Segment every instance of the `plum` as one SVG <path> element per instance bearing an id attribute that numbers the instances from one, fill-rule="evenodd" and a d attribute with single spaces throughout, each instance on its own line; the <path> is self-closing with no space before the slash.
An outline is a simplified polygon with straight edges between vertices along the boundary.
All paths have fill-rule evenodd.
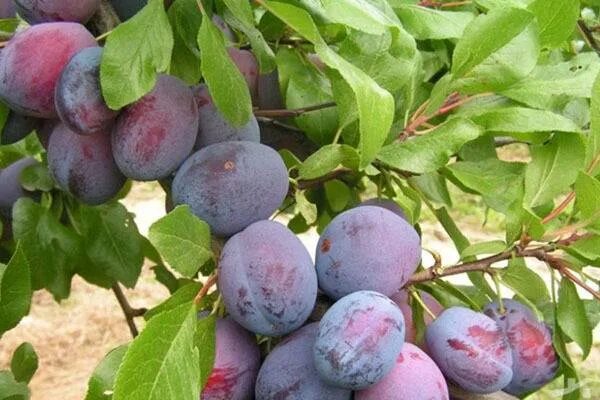
<path id="1" fill-rule="evenodd" d="M 371 206 L 361 206 L 346 211 L 335 217 L 325 229 L 318 243 L 316 254 L 316 265 L 320 288 L 331 298 L 338 299 L 350 293 L 360 290 L 374 290 L 388 296 L 392 295 L 406 283 L 419 264 L 421 256 L 420 237 L 412 226 L 392 212 L 381 207 Z"/>
<path id="2" fill-rule="evenodd" d="M 407 220 L 406 215 L 401 207 L 394 201 L 387 199 L 373 198 L 362 202 L 359 206 L 376 206 L 381 207 L 393 212 L 405 220 Z"/>
<path id="3" fill-rule="evenodd" d="M 447 378 L 451 380 L 464 389 L 471 392 L 485 394 L 498 391 L 508 385 L 512 378 L 512 356 L 508 342 L 505 336 L 494 320 L 485 315 L 463 307 L 451 307 L 442 312 L 440 316 L 427 327 L 426 334 L 426 341 L 430 355 Z"/>
<path id="4" fill-rule="evenodd" d="M 505 313 L 501 313 L 499 306 L 495 301 L 484 308 L 484 313 L 496 321 L 507 337 L 512 353 L 513 362 L 512 367 L 513 376 L 510 384 L 502 390 L 516 396 L 521 396 L 529 392 L 534 392 L 555 378 L 558 367 L 558 359 L 553 346 L 552 336 L 549 328 L 537 319 L 530 309 L 516 301 L 504 298 L 503 302 Z"/>
<path id="5" fill-rule="evenodd" d="M 12 0 L 0 0 L 0 19 L 4 19 L 15 18 L 16 16 L 16 11 L 15 2 Z"/>
<path id="6" fill-rule="evenodd" d="M 267 74 L 260 74 L 258 78 L 257 87 L 257 106 L 261 109 L 281 109 L 285 108 L 284 102 L 281 93 L 278 70 L 275 70 Z"/>
<path id="7" fill-rule="evenodd" d="M 110 0 L 110 2 L 118 16 L 121 21 L 125 21 L 132 17 L 143 8 L 147 4 L 148 0 Z"/>
<path id="8" fill-rule="evenodd" d="M 37 129 L 41 126 L 42 120 L 34 117 L 24 116 L 10 110 L 0 137 L 0 144 L 5 145 L 15 143 L 25 138 L 28 134 Z"/>
<path id="9" fill-rule="evenodd" d="M 402 290 L 393 295 L 391 298 L 400 308 L 404 317 L 406 328 L 406 341 L 412 343 L 416 343 L 416 327 L 413 320 L 412 308 L 409 302 L 409 295 L 406 290 Z M 426 292 L 420 291 L 419 293 L 423 301 L 429 309 L 431 311 L 437 316 L 444 310 L 443 306 L 432 296 Z M 424 321 L 427 326 L 434 320 L 427 312 L 424 312 Z"/>
<path id="10" fill-rule="evenodd" d="M 27 192 L 22 187 L 20 180 L 20 176 L 24 169 L 32 165 L 37 164 L 37 162 L 34 158 L 28 157 L 17 161 L 11 164 L 4 169 L 0 171 L 0 213 L 6 218 L 10 220 L 14 203 L 20 198 L 27 196 Z"/>
<path id="11" fill-rule="evenodd" d="M 229 54 L 229 55 L 247 82 L 252 99 L 256 98 L 258 87 L 259 66 L 256 58 L 251 51 L 243 50 L 231 47 L 227 49 Z"/>
<path id="12" fill-rule="evenodd" d="M 329 384 L 348 389 L 358 390 L 368 387 L 380 381 L 392 369 L 404 343 L 405 329 L 402 313 L 395 303 L 382 294 L 371 291 L 359 291 L 341 298 L 327 311 L 320 322 L 314 349 L 315 366 L 321 377 Z"/>
<path id="13" fill-rule="evenodd" d="M 206 384 L 201 394 L 201 400 L 252 400 L 255 382 L 260 366 L 260 352 L 255 337 L 230 318 L 216 320 L 216 341 L 214 365 Z"/>
<path id="14" fill-rule="evenodd" d="M 227 241 L 221 254 L 219 265 L 219 288 L 225 305 L 232 318 L 247 329 L 256 333 L 272 336 L 284 335 L 300 327 L 309 317 L 315 304 L 317 292 L 317 278 L 310 255 L 298 238 L 282 224 L 271 221 L 259 221 L 251 225 Z"/>
<path id="15" fill-rule="evenodd" d="M 119 116 L 112 137 L 113 154 L 116 162 L 123 174 L 130 178 L 143 181 L 157 180 L 167 177 L 179 167 L 192 151 L 196 139 L 198 128 L 198 110 L 191 89 L 176 77 L 160 74 L 153 90 L 134 103 L 123 110 Z"/>
<path id="16" fill-rule="evenodd" d="M 174 204 L 188 204 L 194 214 L 208 223 L 213 233 L 219 236 L 229 236 L 238 232 L 254 222 L 268 218 L 280 206 L 288 191 L 289 181 L 286 168 L 282 159 L 276 151 L 262 144 L 244 141 L 232 141 L 207 146 L 194 154 L 181 166 L 174 179 L 172 189 Z"/>
<path id="17" fill-rule="evenodd" d="M 227 121 L 216 107 L 208 91 L 207 85 L 202 84 L 193 88 L 194 96 L 198 106 L 199 114 L 199 123 L 198 134 L 194 148 L 197 150 L 212 144 L 228 141 L 245 141 L 260 142 L 260 132 L 258 122 L 253 115 L 250 121 L 245 125 L 241 127 L 236 127 L 232 125 Z"/>
<path id="18" fill-rule="evenodd" d="M 81 50 L 73 56 L 62 72 L 56 87 L 55 98 L 55 104 L 59 117 L 68 128 L 80 134 L 91 134 L 108 131 L 112 126 L 118 113 L 107 106 L 103 98 L 100 87 L 99 74 L 100 65 L 103 49 L 99 47 L 89 47 Z"/>
<path id="19" fill-rule="evenodd" d="M 318 322 L 306 325 L 283 340 L 271 351 L 265 360 L 259 372 L 256 384 L 256 400 L 350 400 L 352 395 L 350 390 L 339 388 L 329 385 L 320 378 L 315 368 L 312 353 L 318 330 Z"/>
<path id="20" fill-rule="evenodd" d="M 123 186 L 126 180 L 117 167 L 113 159 L 109 133 L 100 133 L 92 135 L 79 135 L 68 129 L 62 122 L 55 127 L 50 137 L 48 149 L 48 163 L 50 171 L 59 186 L 83 202 L 92 205 L 102 204 L 113 198 Z"/>
<path id="21" fill-rule="evenodd" d="M 14 0 L 19 14 L 22 18 L 31 24 L 37 24 L 45 22 L 65 21 L 85 23 L 89 20 L 96 11 L 100 4 L 100 0 Z"/>
<path id="22" fill-rule="evenodd" d="M 54 98 L 56 84 L 62 71 L 72 56 L 78 51 L 84 48 L 97 46 L 94 37 L 80 24 L 68 22 L 56 22 L 36 25 L 18 33 L 11 39 L 3 50 L 0 59 L 0 96 L 9 106 L 13 110 L 24 115 L 43 118 L 56 118 L 56 112 Z"/>
<path id="23" fill-rule="evenodd" d="M 395 365 L 390 373 L 385 376 L 380 382 L 366 389 L 356 392 L 354 400 L 395 400 L 399 399 L 416 400 L 449 400 L 448 387 L 443 375 L 431 358 L 420 349 L 411 343 L 405 343 L 401 352 L 397 358 Z"/>
<path id="24" fill-rule="evenodd" d="M 40 143 L 45 150 L 48 150 L 49 141 L 51 134 L 56 126 L 61 123 L 60 120 L 42 120 L 42 122 L 36 131 L 37 136 Z"/>

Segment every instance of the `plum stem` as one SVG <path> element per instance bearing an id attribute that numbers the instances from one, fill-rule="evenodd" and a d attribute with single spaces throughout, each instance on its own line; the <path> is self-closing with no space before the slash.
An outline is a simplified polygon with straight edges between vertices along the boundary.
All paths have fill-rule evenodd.
<path id="1" fill-rule="evenodd" d="M 142 316 L 148 311 L 144 308 L 136 309 L 131 307 L 128 300 L 125 295 L 118 283 L 115 283 L 112 287 L 112 289 L 122 310 L 124 314 L 129 328 L 131 333 L 134 338 L 139 334 L 139 332 L 135 323 L 134 318 Z"/>
<path id="2" fill-rule="evenodd" d="M 499 307 L 499 310 L 501 314 L 505 314 L 506 310 L 503 300 L 502 296 L 501 283 L 501 279 L 497 272 L 496 273 L 491 274 L 491 276 L 494 282 L 496 290 L 497 299 Z"/>
<path id="3" fill-rule="evenodd" d="M 202 286 L 194 300 L 195 305 L 199 305 L 202 299 L 207 295 L 210 288 L 214 286 L 217 282 L 218 276 L 216 272 L 213 272 L 207 279 L 203 286 Z"/>

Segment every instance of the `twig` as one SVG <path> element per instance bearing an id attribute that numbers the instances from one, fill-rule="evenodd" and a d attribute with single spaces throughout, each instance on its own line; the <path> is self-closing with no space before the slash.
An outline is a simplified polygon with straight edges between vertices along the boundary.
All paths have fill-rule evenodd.
<path id="1" fill-rule="evenodd" d="M 257 117 L 280 118 L 292 117 L 296 117 L 309 112 L 333 107 L 337 106 L 335 102 L 329 102 L 321 104 L 294 109 L 285 109 L 265 110 L 256 109 L 253 114 Z"/>
<path id="2" fill-rule="evenodd" d="M 305 180 L 299 180 L 298 183 L 297 188 L 301 190 L 309 189 L 313 187 L 322 185 L 324 183 L 338 178 L 352 171 L 346 168 L 341 168 L 333 171 L 321 177 L 315 179 Z"/>
<path id="3" fill-rule="evenodd" d="M 568 267 L 567 261 L 556 257 L 546 255 L 544 261 L 551 267 L 557 270 L 561 275 L 574 283 L 591 294 L 595 298 L 600 301 L 600 293 L 591 287 L 586 283 L 574 274 Z"/>
<path id="4" fill-rule="evenodd" d="M 273 125 L 274 126 L 283 128 L 290 131 L 301 133 L 305 132 L 304 131 L 296 127 L 271 118 L 263 117 L 257 117 L 257 121 L 262 123 L 269 124 Z"/>
<path id="5" fill-rule="evenodd" d="M 463 1 L 445 2 L 437 1 L 423 0 L 417 5 L 424 7 L 437 8 L 435 7 L 445 8 L 462 6 L 463 5 L 467 5 L 472 3 L 473 2 L 469 0 Z"/>
<path id="6" fill-rule="evenodd" d="M 200 304 L 201 300 L 206 296 L 211 287 L 213 287 L 217 282 L 218 277 L 216 272 L 215 272 L 209 276 L 207 280 L 199 291 L 197 295 L 194 300 L 194 302 L 196 305 Z"/>
<path id="7" fill-rule="evenodd" d="M 585 41 L 591 49 L 593 49 L 596 53 L 600 55 L 600 46 L 594 37 L 592 31 L 588 27 L 585 22 L 580 18 L 577 22 L 577 27 Z"/>
<path id="8" fill-rule="evenodd" d="M 134 321 L 135 317 L 143 316 L 147 310 L 143 308 L 139 309 L 135 309 L 131 307 L 128 301 L 119 284 L 117 283 L 112 286 L 112 289 L 123 312 L 125 316 L 128 326 L 133 337 L 135 338 L 139 333 Z"/>

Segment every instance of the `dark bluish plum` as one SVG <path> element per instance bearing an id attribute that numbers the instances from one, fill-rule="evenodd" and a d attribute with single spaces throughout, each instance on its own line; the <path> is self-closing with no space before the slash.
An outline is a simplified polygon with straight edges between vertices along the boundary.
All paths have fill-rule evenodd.
<path id="1" fill-rule="evenodd" d="M 503 304 L 505 308 L 505 314 L 501 313 L 500 308 L 496 302 L 487 305 L 484 309 L 484 313 L 496 321 L 504 332 L 507 338 L 512 351 L 513 362 L 512 366 L 513 376 L 510 384 L 502 390 L 516 396 L 521 396 L 527 393 L 535 391 L 554 379 L 558 368 L 558 359 L 553 344 L 551 331 L 545 324 L 539 321 L 529 308 L 514 300 L 504 299 Z"/>
<path id="2" fill-rule="evenodd" d="M 24 169 L 37 163 L 36 159 L 28 157 L 20 160 L 8 166 L 4 169 L 0 171 L 0 213 L 6 218 L 10 220 L 14 203 L 20 198 L 27 196 L 27 192 L 22 187 L 20 181 L 20 176 Z"/>
<path id="3" fill-rule="evenodd" d="M 37 24 L 45 22 L 53 22 L 62 21 L 86 23 L 96 11 L 100 4 L 100 0 L 15 0 L 18 13 L 25 20 L 31 24 Z"/>
<path id="4" fill-rule="evenodd" d="M 81 24 L 66 22 L 55 22 L 36 25 L 18 33 L 11 39 L 3 50 L 0 59 L 0 97 L 15 111 L 25 115 L 49 119 L 57 117 L 54 101 L 55 87 L 62 71 L 72 56 L 78 51 L 84 48 L 98 46 L 94 38 Z"/>
<path id="5" fill-rule="evenodd" d="M 116 163 L 126 176 L 135 180 L 148 181 L 161 179 L 167 177 L 179 167 L 192 151 L 196 139 L 198 128 L 198 109 L 191 89 L 176 77 L 160 74 L 153 90 L 134 103 L 123 110 L 118 117 L 112 138 L 113 151 Z"/>
<path id="6" fill-rule="evenodd" d="M 12 0 L 0 0 L 0 19 L 4 19 L 15 18 L 16 16 L 16 11 L 15 2 Z"/>
<path id="7" fill-rule="evenodd" d="M 45 150 L 48 150 L 49 141 L 51 134 L 56 126 L 61 123 L 60 120 L 42 120 L 41 124 L 36 131 L 37 136 L 40 143 Z"/>
<path id="8" fill-rule="evenodd" d="M 113 198 L 123 186 L 126 180 L 117 167 L 113 159 L 109 133 L 101 133 L 93 135 L 79 135 L 69 129 L 63 124 L 58 124 L 50 136 L 48 151 L 48 163 L 50 171 L 59 186 L 83 202 L 92 205 L 102 204 Z"/>
<path id="9" fill-rule="evenodd" d="M 356 392 L 353 400 L 396 400 L 400 399 L 413 400 L 449 400 L 448 387 L 443 375 L 432 359 L 420 349 L 411 343 L 405 343 L 401 353 L 397 358 L 394 368 L 381 381 L 369 388 Z"/>
<path id="10" fill-rule="evenodd" d="M 352 395 L 350 390 L 334 387 L 322 380 L 315 369 L 313 357 L 313 350 L 318 328 L 318 323 L 313 323 L 304 326 L 280 342 L 269 354 L 265 360 L 259 372 L 256 384 L 256 400 L 350 400 Z"/>
<path id="11" fill-rule="evenodd" d="M 201 400 L 253 400 L 256 377 L 260 366 L 260 352 L 255 337 L 230 318 L 216 320 L 216 336 L 215 359 L 213 368 L 201 395 Z"/>
<path id="12" fill-rule="evenodd" d="M 281 109 L 285 108 L 284 102 L 281 93 L 278 70 L 275 70 L 267 74 L 260 74 L 258 78 L 257 89 L 257 104 L 260 109 Z"/>
<path id="13" fill-rule="evenodd" d="M 34 130 L 36 130 L 42 124 L 42 120 L 32 117 L 24 116 L 12 111 L 10 111 L 0 136 L 0 144 L 5 145 L 15 143 L 21 140 Z"/>
<path id="14" fill-rule="evenodd" d="M 420 237 L 412 226 L 392 212 L 381 207 L 369 206 L 361 206 L 344 212 L 335 217 L 326 228 L 319 241 L 316 253 L 316 265 L 320 287 L 330 298 L 337 299 L 359 290 L 373 290 L 391 296 L 405 284 L 416 269 L 421 259 Z"/>
<path id="15" fill-rule="evenodd" d="M 205 84 L 201 84 L 193 88 L 194 96 L 198 105 L 199 115 L 199 123 L 198 134 L 194 148 L 197 150 L 212 144 L 229 141 L 250 141 L 260 143 L 260 129 L 256 119 L 253 115 L 250 121 L 245 125 L 241 127 L 236 127 L 232 125 L 227 121 L 216 107 Z"/>
<path id="16" fill-rule="evenodd" d="M 83 49 L 73 56 L 62 72 L 56 88 L 55 99 L 55 104 L 59 117 L 68 128 L 80 134 L 91 134 L 108 131 L 113 124 L 118 112 L 108 108 L 102 96 L 99 78 L 100 63 L 103 51 L 102 47 L 92 47 Z"/>
<path id="17" fill-rule="evenodd" d="M 287 334 L 300 327 L 309 317 L 315 304 L 317 292 L 317 281 L 311 257 L 301 242 L 289 229 L 277 222 L 264 220 L 254 223 L 227 241 L 222 251 L 219 266 L 219 287 L 225 306 L 233 319 L 250 331 L 264 335 L 277 336 Z"/>
<path id="18" fill-rule="evenodd" d="M 400 308 L 404 317 L 406 329 L 406 342 L 416 344 L 416 327 L 413 318 L 412 308 L 409 302 L 409 293 L 405 290 L 401 290 L 392 296 L 391 298 Z M 444 310 L 444 307 L 432 296 L 426 292 L 419 291 L 422 300 L 429 309 L 431 311 L 437 316 Z M 423 311 L 425 324 L 428 325 L 433 322 L 433 318 L 425 311 Z"/>
<path id="19" fill-rule="evenodd" d="M 387 199 L 373 198 L 362 202 L 359 206 L 376 206 L 381 207 L 393 212 L 397 215 L 405 220 L 407 220 L 406 214 L 405 214 L 403 209 L 394 201 Z"/>
<path id="20" fill-rule="evenodd" d="M 238 49 L 232 47 L 227 49 L 231 58 L 238 68 L 246 80 L 249 88 L 250 93 L 253 99 L 256 98 L 258 87 L 259 66 L 256 58 L 251 51 Z"/>
<path id="21" fill-rule="evenodd" d="M 447 309 L 433 322 L 429 325 L 426 331 L 426 338 L 429 354 L 447 378 L 469 392 L 485 394 L 501 390 L 509 384 L 512 378 L 512 354 L 506 337 L 494 320 L 483 314 L 461 307 L 452 307 Z"/>
<path id="22" fill-rule="evenodd" d="M 316 368 L 322 378 L 330 384 L 343 388 L 355 390 L 367 388 L 383 379 L 391 370 L 404 345 L 405 329 L 402 313 L 394 302 L 382 294 L 371 291 L 359 291 L 341 298 L 327 311 L 320 322 L 314 349 L 314 359 Z"/>
<path id="23" fill-rule="evenodd" d="M 262 144 L 244 141 L 234 141 L 210 145 L 193 154 L 179 169 L 173 182 L 172 191 L 174 204 L 188 204 L 193 213 L 208 223 L 213 233 L 219 236 L 229 236 L 242 230 L 254 222 L 266 219 L 274 213 L 284 200 L 288 191 L 289 181 L 287 170 L 282 159 L 276 151 Z"/>

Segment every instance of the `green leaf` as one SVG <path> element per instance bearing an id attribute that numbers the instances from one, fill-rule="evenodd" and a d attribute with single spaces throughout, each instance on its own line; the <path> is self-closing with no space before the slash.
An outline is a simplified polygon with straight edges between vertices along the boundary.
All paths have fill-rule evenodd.
<path id="1" fill-rule="evenodd" d="M 535 305 L 539 305 L 544 303 L 550 301 L 548 289 L 543 279 L 536 273 L 532 269 L 528 268 L 523 258 L 511 258 L 508 263 L 508 267 L 499 271 L 502 282 L 512 289 L 520 296 L 525 298 Z"/>
<path id="2" fill-rule="evenodd" d="M 543 46 L 548 47 L 558 47 L 569 38 L 575 29 L 577 19 L 580 13 L 580 5 L 578 0 L 536 0 L 527 7 L 536 17 L 539 28 L 540 41 Z"/>
<path id="3" fill-rule="evenodd" d="M 592 224 L 598 226 L 598 220 L 600 216 L 600 182 L 584 172 L 580 172 L 575 183 L 576 205 L 577 209 L 581 212 L 582 217 L 588 220 L 587 222 Z"/>
<path id="4" fill-rule="evenodd" d="M 200 58 L 200 54 L 197 43 L 197 35 L 202 19 L 201 15 L 198 11 L 196 0 L 177 0 L 168 8 L 168 15 L 173 31 L 174 42 L 171 60 L 170 73 L 176 76 L 190 84 L 195 84 L 201 79 Z"/>
<path id="5" fill-rule="evenodd" d="M 100 80 L 104 98 L 109 107 L 116 110 L 137 100 L 155 87 L 157 73 L 166 71 L 170 65 L 171 55 L 174 43 L 172 30 L 162 0 L 149 0 L 148 4 L 132 18 L 116 27 L 106 40 L 100 71 Z"/>
<path id="6" fill-rule="evenodd" d="M 117 372 L 128 349 L 128 345 L 122 345 L 110 351 L 98 365 L 95 369 L 90 378 L 88 384 L 88 389 L 85 400 L 112 400 L 112 393 Z"/>
<path id="7" fill-rule="evenodd" d="M 27 384 L 23 382 L 17 382 L 13 376 L 10 371 L 0 371 L 0 400 L 29 400 L 30 394 Z"/>
<path id="8" fill-rule="evenodd" d="M 495 109 L 489 110 L 475 116 L 471 115 L 470 118 L 476 123 L 482 126 L 486 131 L 511 133 L 536 132 L 577 132 L 581 129 L 571 120 L 558 114 L 549 111 L 520 107 L 507 107 L 505 108 Z"/>
<path id="9" fill-rule="evenodd" d="M 16 381 L 28 383 L 32 378 L 38 367 L 38 358 L 33 346 L 29 343 L 22 343 L 15 351 L 12 357 L 11 364 L 11 370 Z"/>
<path id="10" fill-rule="evenodd" d="M 295 194 L 295 198 L 297 207 L 300 213 L 304 218 L 308 225 L 312 225 L 317 219 L 318 213 L 316 205 L 312 203 L 307 199 L 304 191 L 298 190 Z"/>
<path id="11" fill-rule="evenodd" d="M 452 201 L 448 189 L 446 180 L 440 173 L 435 172 L 418 175 L 410 178 L 409 181 L 428 199 L 436 203 L 442 204 L 448 207 L 452 207 Z"/>
<path id="12" fill-rule="evenodd" d="M 190 278 L 196 275 L 201 265 L 212 259 L 210 228 L 207 223 L 201 220 L 191 213 L 188 205 L 177 207 L 167 215 L 154 223 L 149 230 L 149 239 L 169 265 L 184 276 Z"/>
<path id="13" fill-rule="evenodd" d="M 299 179 L 314 179 L 322 176 L 332 171 L 341 165 L 351 169 L 358 169 L 359 157 L 355 149 L 347 145 L 339 144 L 334 144 L 321 147 L 318 151 L 313 154 L 306 159 L 299 168 Z"/>
<path id="14" fill-rule="evenodd" d="M 199 354 L 194 345 L 194 337 L 197 320 L 196 309 L 193 303 L 187 303 L 160 314 L 148 322 L 145 328 L 129 347 L 116 376 L 113 400 L 197 400 L 200 395 L 200 387 Z"/>
<path id="15" fill-rule="evenodd" d="M 161 303 L 149 310 L 144 315 L 144 319 L 148 320 L 162 313 L 173 309 L 183 304 L 189 303 L 194 300 L 199 291 L 202 286 L 203 285 L 197 282 L 192 282 L 181 287 L 171 296 Z"/>
<path id="16" fill-rule="evenodd" d="M 600 74 L 598 74 L 594 81 L 592 92 L 590 110 L 591 117 L 590 130 L 587 138 L 586 159 L 585 165 L 594 167 L 589 171 L 592 176 L 596 175 L 600 168 Z M 595 167 L 591 164 L 595 162 Z"/>
<path id="17" fill-rule="evenodd" d="M 29 191 L 51 191 L 54 187 L 54 182 L 50 174 L 48 167 L 42 164 L 37 163 L 24 169 L 21 173 L 20 179 L 23 187 L 24 188 Z"/>
<path id="18" fill-rule="evenodd" d="M 387 4 L 379 2 L 380 8 L 376 5 L 374 1 L 354 0 L 321 0 L 326 15 L 334 22 L 340 23 L 364 32 L 377 35 L 384 33 L 387 27 L 398 25 L 398 21 L 393 14 L 392 10 L 388 8 Z"/>
<path id="19" fill-rule="evenodd" d="M 452 155 L 456 154 L 464 144 L 479 137 L 482 133 L 481 128 L 469 120 L 460 118 L 455 118 L 443 124 L 427 134 L 403 142 L 390 144 L 382 148 L 377 158 L 382 162 L 392 167 L 411 172 L 420 173 L 432 172 L 446 165 Z"/>
<path id="20" fill-rule="evenodd" d="M 592 331 L 588 321 L 583 303 L 579 297 L 575 285 L 568 278 L 563 278 L 559 290 L 559 295 L 557 313 L 557 320 L 563 332 L 577 343 L 583 352 L 583 358 L 585 359 L 591 350 L 592 342 Z"/>
<path id="21" fill-rule="evenodd" d="M 28 314 L 30 309 L 32 294 L 30 271 L 30 265 L 23 251 L 23 244 L 19 242 L 7 266 L 0 263 L 0 335 L 16 326 L 22 318 Z"/>
<path id="22" fill-rule="evenodd" d="M 250 94 L 246 81 L 239 70 L 230 57 L 227 51 L 222 33 L 205 14 L 198 35 L 198 42 L 202 55 L 201 70 L 212 97 L 218 109 L 233 126 L 243 126 L 249 121 L 252 115 L 252 110 Z"/>
<path id="23" fill-rule="evenodd" d="M 524 204 L 531 208 L 550 202 L 558 195 L 566 190 L 576 180 L 578 171 L 583 165 L 585 154 L 585 145 L 580 135 L 565 133 L 556 133 L 550 142 L 542 146 L 535 145 L 530 147 L 532 161 L 528 164 L 525 174 L 525 189 Z"/>
<path id="24" fill-rule="evenodd" d="M 199 353 L 200 388 L 204 388 L 213 368 L 216 352 L 216 318 L 212 315 L 198 320 L 194 340 L 195 345 Z"/>
<path id="25" fill-rule="evenodd" d="M 504 241 L 498 240 L 492 240 L 494 241 L 481 242 L 470 245 L 463 250 L 460 255 L 461 260 L 475 256 L 485 254 L 494 254 L 502 252 L 507 249 L 507 245 Z"/>
<path id="26" fill-rule="evenodd" d="M 350 190 L 346 184 L 339 180 L 331 180 L 324 183 L 325 194 L 329 205 L 334 212 L 339 212 L 343 211 L 349 202 L 351 197 L 351 193 Z"/>
<path id="27" fill-rule="evenodd" d="M 456 12 L 444 11 L 413 5 L 402 5 L 394 9 L 400 19 L 404 27 L 411 35 L 420 40 L 435 39 L 454 39 L 462 37 L 465 27 L 473 20 L 474 16 L 471 12 Z"/>
<path id="28" fill-rule="evenodd" d="M 164 265 L 156 265 L 151 268 L 154 273 L 156 280 L 167 288 L 171 294 L 175 293 L 179 289 L 180 285 L 178 280 L 172 272 L 167 269 Z"/>

